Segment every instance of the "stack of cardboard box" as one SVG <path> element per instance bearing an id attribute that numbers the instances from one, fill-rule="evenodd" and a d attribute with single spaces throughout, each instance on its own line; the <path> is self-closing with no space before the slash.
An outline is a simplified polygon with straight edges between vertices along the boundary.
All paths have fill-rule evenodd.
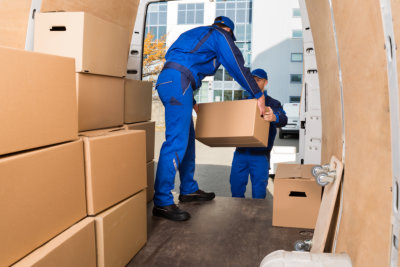
<path id="1" fill-rule="evenodd" d="M 0 265 L 35 266 L 125 266 L 147 241 L 146 189 L 147 185 L 146 150 L 146 133 L 142 130 L 129 130 L 123 127 L 125 99 L 125 78 L 130 35 L 128 30 L 84 12 L 37 13 L 35 31 L 35 52 L 1 48 L 0 80 L 3 85 L 0 95 L 2 129 L 0 133 L 0 211 L 4 219 L 0 220 Z M 140 114 L 148 111 L 141 111 L 142 106 L 133 106 L 127 110 Z M 149 89 L 147 82 L 132 81 L 141 89 Z M 134 99 L 138 104 L 144 100 Z M 150 103 L 151 107 L 151 89 L 150 85 Z"/>
<path id="2" fill-rule="evenodd" d="M 155 135 L 155 122 L 151 121 L 152 89 L 152 83 L 128 79 L 125 79 L 125 107 L 124 116 L 125 128 L 129 130 L 146 130 L 146 151 L 147 173 L 147 200 L 148 202 L 152 200 L 154 195 L 154 157 Z"/>

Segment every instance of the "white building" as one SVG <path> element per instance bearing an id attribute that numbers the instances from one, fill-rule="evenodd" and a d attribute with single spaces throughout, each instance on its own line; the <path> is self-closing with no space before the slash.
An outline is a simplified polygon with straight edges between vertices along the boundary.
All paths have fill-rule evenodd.
<path id="1" fill-rule="evenodd" d="M 153 4 L 149 5 L 147 16 L 146 31 L 152 31 L 157 39 L 166 34 L 166 43 L 167 49 L 178 38 L 180 34 L 194 27 L 212 24 L 215 17 L 221 15 L 230 17 L 235 23 L 235 34 L 237 38 L 236 43 L 243 53 L 247 66 L 251 68 L 263 68 L 268 72 L 269 78 L 268 93 L 283 103 L 300 99 L 303 65 L 301 21 L 299 5 L 297 0 L 281 0 L 277 1 L 267 0 L 183 0 Z M 197 102 L 229 101 L 242 98 L 244 94 L 240 87 L 221 66 L 214 77 L 208 77 L 203 81 L 203 85 L 196 94 Z"/>

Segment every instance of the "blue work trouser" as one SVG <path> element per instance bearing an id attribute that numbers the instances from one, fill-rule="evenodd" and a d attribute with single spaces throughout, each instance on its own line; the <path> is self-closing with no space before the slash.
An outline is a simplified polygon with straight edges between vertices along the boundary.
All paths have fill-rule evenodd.
<path id="1" fill-rule="evenodd" d="M 171 192 L 174 188 L 174 184 L 176 172 L 179 170 L 181 183 L 180 188 L 180 194 L 189 194 L 198 190 L 198 183 L 193 179 L 195 168 L 195 133 L 192 119 L 193 99 L 193 91 L 191 87 L 190 82 L 185 76 L 175 69 L 165 69 L 160 73 L 157 83 L 157 90 L 160 98 L 165 108 L 166 140 L 163 144 L 161 149 L 156 173 L 154 203 L 157 206 L 165 206 L 174 204 L 173 196 Z"/>
<path id="2" fill-rule="evenodd" d="M 235 151 L 231 169 L 230 180 L 231 187 L 232 197 L 237 197 L 244 198 L 249 175 L 250 174 L 251 181 L 252 185 L 252 198 L 264 199 L 266 196 L 266 188 L 268 184 L 269 168 L 269 162 L 266 154 L 253 154 L 248 151 L 242 152 Z"/>

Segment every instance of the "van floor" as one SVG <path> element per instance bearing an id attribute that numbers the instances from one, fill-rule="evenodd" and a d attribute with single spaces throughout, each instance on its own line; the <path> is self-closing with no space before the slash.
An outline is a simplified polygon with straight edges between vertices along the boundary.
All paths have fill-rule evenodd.
<path id="1" fill-rule="evenodd" d="M 310 230 L 276 227 L 272 227 L 272 197 L 265 200 L 242 199 L 227 197 L 216 197 L 213 201 L 202 203 L 183 203 L 179 206 L 191 214 L 191 219 L 184 222 L 176 222 L 152 216 L 152 202 L 148 206 L 148 242 L 127 266 L 129 267 L 140 266 L 236 266 L 259 266 L 264 257 L 275 250 L 293 250 L 294 242 L 301 239 L 310 239 L 312 234 Z"/>

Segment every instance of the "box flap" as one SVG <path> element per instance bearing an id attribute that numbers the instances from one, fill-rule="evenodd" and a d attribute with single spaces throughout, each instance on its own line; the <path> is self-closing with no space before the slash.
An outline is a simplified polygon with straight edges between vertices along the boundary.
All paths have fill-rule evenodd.
<path id="1" fill-rule="evenodd" d="M 277 169 L 275 175 L 275 179 L 301 178 L 308 179 L 314 179 L 311 172 L 312 168 L 315 165 L 308 165 L 292 164 L 282 163 L 277 165 Z"/>

